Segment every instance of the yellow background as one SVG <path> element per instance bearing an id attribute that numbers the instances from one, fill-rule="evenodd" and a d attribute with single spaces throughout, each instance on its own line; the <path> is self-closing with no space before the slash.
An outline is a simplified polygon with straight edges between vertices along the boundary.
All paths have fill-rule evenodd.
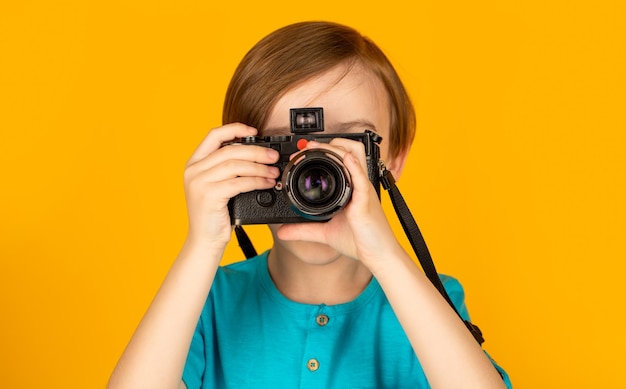
<path id="1" fill-rule="evenodd" d="M 241 56 L 261 37 L 280 26 L 300 20 L 323 19 L 350 24 L 378 42 L 398 68 L 416 104 L 419 121 L 417 138 L 400 186 L 426 238 L 440 272 L 454 274 L 464 284 L 473 318 L 486 335 L 486 349 L 509 371 L 516 388 L 626 388 L 623 351 L 626 346 L 622 320 L 624 276 L 625 187 L 626 15 L 622 1 L 402 1 L 368 2 L 354 1 L 270 2 L 248 1 L 4 1 L 0 8 L 0 387 L 102 387 L 184 240 L 187 222 L 181 176 L 185 162 L 209 129 L 220 124 L 221 104 L 227 83 Z M 253 238 L 259 250 L 270 246 L 264 230 L 254 228 Z M 227 252 L 227 262 L 243 257 L 234 241 Z"/>

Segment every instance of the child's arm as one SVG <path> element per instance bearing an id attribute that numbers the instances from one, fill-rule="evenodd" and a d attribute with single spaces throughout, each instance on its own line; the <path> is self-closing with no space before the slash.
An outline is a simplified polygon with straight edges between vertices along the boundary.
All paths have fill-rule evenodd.
<path id="1" fill-rule="evenodd" d="M 505 388 L 504 383 L 489 359 L 450 306 L 404 250 L 395 237 L 372 185 L 368 179 L 363 148 L 360 143 L 336 139 L 330 145 L 312 144 L 307 147 L 328 148 L 344 156 L 344 162 L 352 176 L 354 191 L 350 202 L 343 212 L 327 223 L 314 223 L 282 226 L 278 233 L 280 239 L 307 240 L 327 243 L 346 256 L 362 261 L 378 280 L 403 328 L 423 368 L 429 382 L 433 388 Z"/>
<path id="2" fill-rule="evenodd" d="M 404 329 L 432 387 L 437 388 L 505 388 L 502 379 L 479 345 L 456 314 L 424 274 L 404 251 L 398 251 L 386 256 L 385 263 L 372 272 L 377 278 Z"/>
<path id="3" fill-rule="evenodd" d="M 275 167 L 267 166 L 278 160 L 278 153 L 268 148 L 253 146 L 242 147 L 235 145 L 222 147 L 223 143 L 237 138 L 256 134 L 256 130 L 241 124 L 230 124 L 211 131 L 192 156 L 185 169 L 185 186 L 189 220 L 189 229 L 186 242 L 114 370 L 107 388 L 178 388 L 181 384 L 181 379 L 191 340 L 225 248 L 231 236 L 231 226 L 227 205 L 230 198 L 239 193 L 252 190 L 267 189 L 274 186 L 278 171 Z"/>

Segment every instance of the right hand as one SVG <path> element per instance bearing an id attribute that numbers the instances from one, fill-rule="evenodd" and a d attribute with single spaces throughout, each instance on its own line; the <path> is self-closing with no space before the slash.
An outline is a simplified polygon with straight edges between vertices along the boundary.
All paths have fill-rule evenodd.
<path id="1" fill-rule="evenodd" d="M 276 185 L 276 179 L 280 174 L 278 168 L 270 165 L 278 161 L 279 155 L 277 151 L 266 147 L 251 145 L 232 144 L 222 147 L 223 143 L 258 134 L 256 129 L 240 123 L 232 123 L 211 130 L 187 162 L 184 179 L 189 222 L 188 240 L 222 246 L 227 244 L 231 236 L 231 228 L 228 204 L 229 199 L 240 193 L 271 188 Z"/>

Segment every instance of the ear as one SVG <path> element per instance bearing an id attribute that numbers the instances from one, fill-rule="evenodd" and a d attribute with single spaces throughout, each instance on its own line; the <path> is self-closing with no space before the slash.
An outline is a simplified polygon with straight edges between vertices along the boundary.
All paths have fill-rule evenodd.
<path id="1" fill-rule="evenodd" d="M 395 180 L 399 180 L 400 177 L 405 165 L 409 152 L 410 148 L 408 147 L 399 152 L 396 156 L 388 161 L 384 161 L 387 168 L 392 174 Z"/>

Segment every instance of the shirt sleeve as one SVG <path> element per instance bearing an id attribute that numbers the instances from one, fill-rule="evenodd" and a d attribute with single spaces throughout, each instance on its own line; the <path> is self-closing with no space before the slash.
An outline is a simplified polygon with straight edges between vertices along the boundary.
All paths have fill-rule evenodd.
<path id="1" fill-rule="evenodd" d="M 470 321 L 470 316 L 465 303 L 464 292 L 463 288 L 459 281 L 452 277 L 445 275 L 439 275 L 444 287 L 456 309 L 464 320 Z M 485 351 L 485 353 L 502 377 L 507 388 L 512 389 L 512 384 L 508 375 L 504 369 L 497 364 L 493 358 Z"/>

